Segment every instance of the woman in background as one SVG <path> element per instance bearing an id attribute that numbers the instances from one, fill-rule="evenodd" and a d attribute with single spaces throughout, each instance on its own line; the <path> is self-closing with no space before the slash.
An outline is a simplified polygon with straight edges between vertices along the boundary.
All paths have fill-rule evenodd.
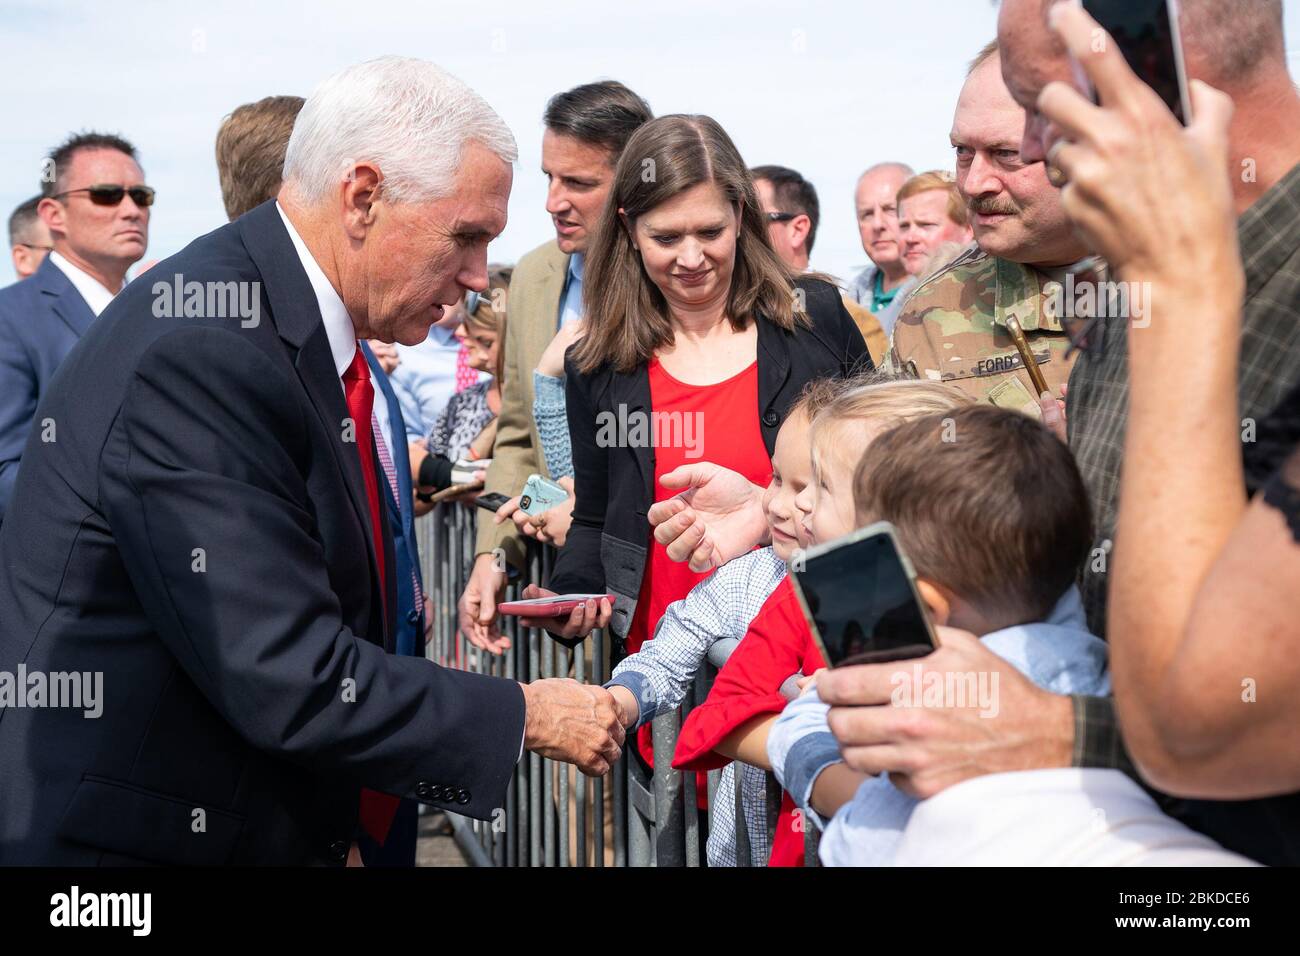
<path id="1" fill-rule="evenodd" d="M 507 319 L 506 298 L 511 271 L 510 267 L 497 267 L 490 270 L 488 294 L 481 296 L 471 293 L 464 304 L 466 318 L 456 333 L 469 350 L 468 365 L 477 371 L 491 373 L 492 377 L 454 394 L 438 418 L 434 428 L 424 441 L 410 444 L 410 454 L 413 477 L 418 488 L 417 497 L 427 502 L 433 493 L 447 488 L 453 483 L 451 475 L 454 464 L 460 459 L 483 460 L 482 468 L 476 473 L 479 481 L 487 465 L 495 434 L 496 417 L 500 409 L 503 359 L 501 347 Z"/>

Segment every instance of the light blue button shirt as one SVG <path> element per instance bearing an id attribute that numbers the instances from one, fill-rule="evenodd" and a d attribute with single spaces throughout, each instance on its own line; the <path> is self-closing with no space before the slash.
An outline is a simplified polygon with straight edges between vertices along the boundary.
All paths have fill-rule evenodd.
<path id="1" fill-rule="evenodd" d="M 819 699 L 815 686 L 787 706 L 768 736 L 768 755 L 779 782 L 816 825 L 825 829 L 819 845 L 819 857 L 826 866 L 872 866 L 890 864 L 917 800 L 895 788 L 886 776 L 866 778 L 850 801 L 841 806 L 829 822 L 810 809 L 811 793 L 818 773 L 842 759 L 826 718 L 830 707 Z M 1078 588 L 1071 586 L 1045 621 L 1017 625 L 984 635 L 980 641 L 1037 685 L 1057 694 L 1110 695 L 1106 644 L 1089 633 Z M 905 706 L 921 706 L 931 691 L 917 683 L 921 665 L 913 661 L 900 661 L 890 683 L 896 692 L 902 687 L 914 691 Z M 998 705 L 997 672 L 988 683 L 982 683 L 987 674 L 962 675 L 982 680 L 975 692 L 980 695 L 981 716 L 996 716 Z"/>
<path id="2" fill-rule="evenodd" d="M 569 257 L 566 284 L 562 299 L 559 322 L 560 327 L 581 318 L 583 314 L 582 293 L 584 262 L 584 254 L 576 253 Z"/>
<path id="3" fill-rule="evenodd" d="M 455 392 L 457 357 L 461 347 L 452 330 L 433 326 L 426 341 L 415 346 L 396 345 L 400 363 L 390 376 L 390 382 L 398 398 L 406 426 L 407 439 L 411 441 L 423 440 L 431 433 L 439 416 Z M 489 376 L 480 374 L 480 380 Z"/>

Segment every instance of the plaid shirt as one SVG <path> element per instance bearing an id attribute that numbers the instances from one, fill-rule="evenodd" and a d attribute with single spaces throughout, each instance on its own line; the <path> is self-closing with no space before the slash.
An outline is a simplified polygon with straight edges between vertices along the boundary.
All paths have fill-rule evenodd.
<path id="1" fill-rule="evenodd" d="M 670 605 L 657 625 L 654 638 L 643 645 L 640 651 L 619 662 L 606 686 L 620 685 L 628 689 L 639 703 L 637 728 L 680 704 L 713 646 L 721 641 L 738 641 L 744 637 L 752 620 L 787 573 L 787 563 L 766 546 L 728 562 L 691 590 L 687 597 Z M 735 768 L 739 766 L 742 778 L 741 799 L 749 835 L 751 866 L 765 866 L 770 850 L 767 805 L 767 773 L 757 768 L 734 761 L 723 768 L 715 799 L 710 806 L 710 823 L 707 853 L 710 866 L 737 866 Z"/>
<path id="2" fill-rule="evenodd" d="M 1262 421 L 1300 381 L 1300 167 L 1296 166 L 1239 218 L 1239 240 L 1246 280 L 1239 367 L 1239 404 L 1244 436 L 1253 440 L 1255 429 L 1249 425 Z M 1078 357 L 1069 381 L 1068 414 L 1069 440 L 1090 493 L 1097 533 L 1095 556 L 1086 563 L 1080 582 L 1091 630 L 1104 638 L 1106 611 L 1106 568 L 1115 526 L 1128 401 L 1127 322 L 1108 321 L 1101 341 Z M 1075 698 L 1075 766 L 1116 767 L 1132 771 L 1119 738 L 1112 702 L 1093 698 Z M 1186 334 L 1195 335 L 1198 330 L 1189 327 Z"/>

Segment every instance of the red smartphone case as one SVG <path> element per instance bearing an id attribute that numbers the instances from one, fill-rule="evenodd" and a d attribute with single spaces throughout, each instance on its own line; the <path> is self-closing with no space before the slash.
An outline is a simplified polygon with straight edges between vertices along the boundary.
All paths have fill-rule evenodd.
<path id="1" fill-rule="evenodd" d="M 498 605 L 497 609 L 498 613 L 527 617 L 552 617 L 569 614 L 575 608 L 584 603 L 584 599 L 576 599 L 558 600 L 543 604 L 532 604 L 525 602 L 505 602 Z M 612 606 L 616 597 L 610 593 L 602 596 L 608 600 Z"/>

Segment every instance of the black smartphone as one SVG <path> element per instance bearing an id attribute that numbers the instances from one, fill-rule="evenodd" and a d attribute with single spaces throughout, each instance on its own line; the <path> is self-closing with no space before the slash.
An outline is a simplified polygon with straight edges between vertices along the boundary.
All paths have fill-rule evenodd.
<path id="1" fill-rule="evenodd" d="M 475 504 L 479 507 L 494 512 L 510 499 L 505 495 L 500 493 L 486 493 L 479 495 L 475 500 Z"/>
<path id="2" fill-rule="evenodd" d="M 879 522 L 832 542 L 809 549 L 791 561 L 791 577 L 806 618 L 828 667 L 911 659 L 925 656 L 937 648 L 937 642 L 929 616 L 916 588 L 914 571 L 899 547 L 894 528 L 888 522 Z"/>
<path id="3" fill-rule="evenodd" d="M 1081 0 L 1082 6 L 1113 39 L 1138 77 L 1154 89 L 1182 124 L 1187 125 L 1191 113 L 1179 26 L 1177 0 Z"/>

